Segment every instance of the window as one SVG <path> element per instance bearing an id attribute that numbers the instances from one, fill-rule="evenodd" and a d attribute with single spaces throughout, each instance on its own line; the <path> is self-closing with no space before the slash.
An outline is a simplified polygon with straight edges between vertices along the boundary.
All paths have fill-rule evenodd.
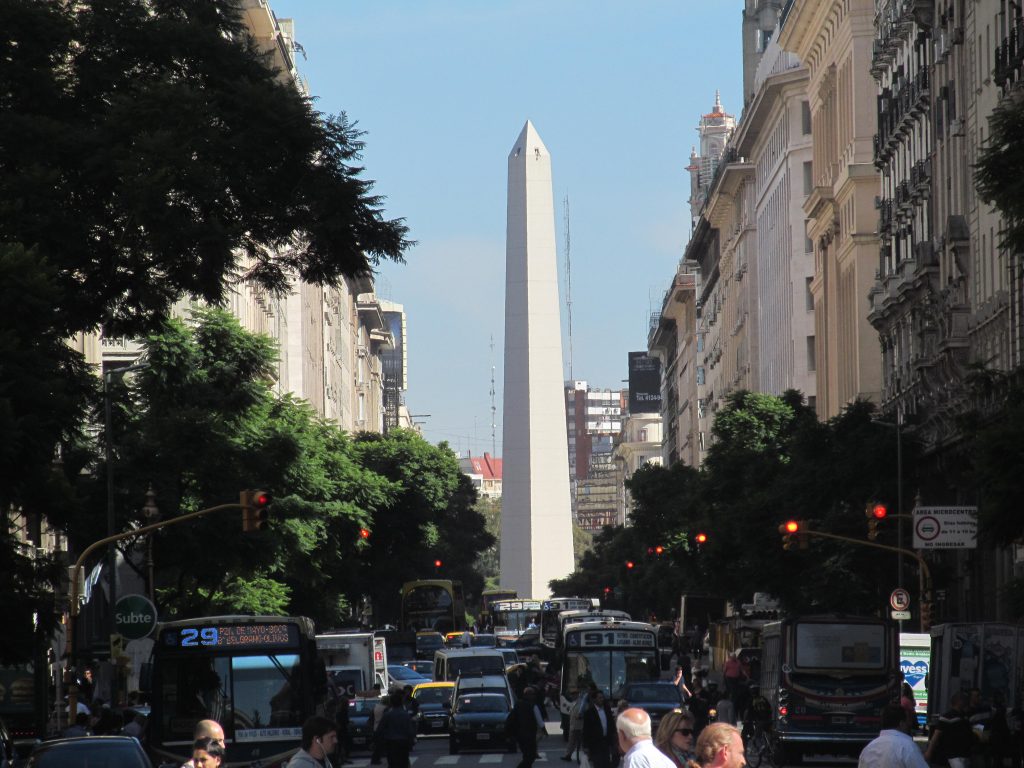
<path id="1" fill-rule="evenodd" d="M 813 189 L 812 161 L 808 161 L 803 163 L 803 192 L 804 196 L 810 195 Z"/>
<path id="2" fill-rule="evenodd" d="M 804 252 L 807 253 L 812 253 L 814 249 L 813 242 L 811 238 L 805 235 Z"/>
<path id="3" fill-rule="evenodd" d="M 805 277 L 805 299 L 806 303 L 805 308 L 809 311 L 813 311 L 814 307 L 814 298 L 812 290 L 813 277 Z"/>
<path id="4" fill-rule="evenodd" d="M 815 340 L 815 336 L 808 336 L 806 339 L 807 369 L 809 372 L 816 371 L 816 363 Z"/>
<path id="5" fill-rule="evenodd" d="M 811 134 L 812 130 L 810 105 L 808 101 L 803 101 L 801 104 L 802 128 L 802 134 L 807 135 Z"/>
<path id="6" fill-rule="evenodd" d="M 365 393 L 360 393 L 358 399 L 358 413 L 357 417 L 358 421 L 363 422 L 366 418 L 366 414 Z"/>

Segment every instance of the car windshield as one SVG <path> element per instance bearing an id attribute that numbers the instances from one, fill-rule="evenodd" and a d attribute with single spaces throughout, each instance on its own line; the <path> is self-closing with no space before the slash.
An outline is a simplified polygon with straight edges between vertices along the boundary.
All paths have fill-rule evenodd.
<path id="1" fill-rule="evenodd" d="M 417 648 L 428 649 L 435 649 L 443 646 L 443 639 L 440 634 L 432 634 L 430 635 L 425 635 L 417 636 L 416 641 Z"/>
<path id="2" fill-rule="evenodd" d="M 647 702 L 668 703 L 680 703 L 680 694 L 677 688 L 671 685 L 658 685 L 656 686 L 630 686 L 626 688 L 625 698 L 629 701 Z"/>
<path id="3" fill-rule="evenodd" d="M 37 748 L 29 763 L 35 768 L 150 768 L 150 764 L 136 742 L 127 740 L 112 740 L 92 738 L 50 745 L 43 744 Z"/>
<path id="4" fill-rule="evenodd" d="M 422 676 L 410 669 L 406 667 L 398 665 L 389 665 L 388 669 L 391 677 L 400 680 L 417 680 L 422 679 Z"/>
<path id="5" fill-rule="evenodd" d="M 419 689 L 414 696 L 420 704 L 442 704 L 451 700 L 453 688 L 449 686 L 444 687 L 428 688 Z"/>
<path id="6" fill-rule="evenodd" d="M 505 669 L 505 661 L 503 656 L 499 654 L 483 656 L 461 656 L 451 658 L 449 662 L 450 674 L 455 676 L 473 673 L 501 675 Z"/>
<path id="7" fill-rule="evenodd" d="M 476 635 L 472 640 L 472 646 L 477 647 L 494 647 L 496 643 L 495 635 L 491 634 L 485 634 L 483 635 Z"/>
<path id="8" fill-rule="evenodd" d="M 460 697 L 456 711 L 461 714 L 470 713 L 500 713 L 508 711 L 508 704 L 504 696 L 488 694 L 482 694 L 480 695 L 472 695 Z"/>
<path id="9" fill-rule="evenodd" d="M 372 712 L 378 701 L 377 699 L 353 699 L 349 701 L 350 714 L 367 714 Z"/>

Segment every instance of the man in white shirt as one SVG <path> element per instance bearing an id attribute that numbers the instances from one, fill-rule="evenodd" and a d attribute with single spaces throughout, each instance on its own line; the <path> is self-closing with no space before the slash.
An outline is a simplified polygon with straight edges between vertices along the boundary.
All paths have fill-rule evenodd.
<path id="1" fill-rule="evenodd" d="M 654 745 L 651 735 L 651 723 L 649 715 L 641 708 L 629 708 L 622 712 L 616 720 L 617 734 L 620 748 L 624 754 L 621 768 L 676 768 L 675 763 Z"/>
<path id="2" fill-rule="evenodd" d="M 928 764 L 925 760 L 921 750 L 906 731 L 908 721 L 905 710 L 896 703 L 884 706 L 881 717 L 881 731 L 878 737 L 872 741 L 864 748 L 859 757 L 858 768 L 928 768 Z"/>

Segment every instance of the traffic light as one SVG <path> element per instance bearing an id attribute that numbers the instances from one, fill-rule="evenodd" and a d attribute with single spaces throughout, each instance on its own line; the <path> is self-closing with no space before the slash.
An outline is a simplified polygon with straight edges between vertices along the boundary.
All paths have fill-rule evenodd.
<path id="1" fill-rule="evenodd" d="M 439 570 L 443 565 L 443 561 L 440 559 L 435 559 L 434 562 L 434 567 Z"/>
<path id="2" fill-rule="evenodd" d="M 698 545 L 703 545 L 708 539 L 707 535 L 703 532 L 698 532 L 695 537 L 695 540 Z"/>
<path id="3" fill-rule="evenodd" d="M 656 555 L 660 556 L 664 553 L 665 549 L 663 546 L 659 545 L 654 547 L 654 551 Z"/>
<path id="4" fill-rule="evenodd" d="M 361 540 L 368 540 L 371 534 L 370 530 L 364 527 L 359 529 L 359 536 Z"/>
<path id="5" fill-rule="evenodd" d="M 867 538 L 873 542 L 877 537 L 879 532 L 879 523 L 887 517 L 888 511 L 887 507 L 884 503 L 878 502 L 869 502 L 866 507 L 865 514 L 868 520 L 867 525 L 868 530 Z"/>
<path id="6" fill-rule="evenodd" d="M 631 560 L 627 560 L 625 564 L 625 565 L 628 570 L 632 570 L 635 566 L 635 563 Z"/>
<path id="7" fill-rule="evenodd" d="M 267 491 L 248 489 L 240 492 L 240 499 L 239 503 L 242 508 L 243 516 L 242 520 L 244 532 L 251 532 L 263 530 L 267 525 L 270 513 L 269 506 L 273 498 Z"/>
<path id="8" fill-rule="evenodd" d="M 930 629 L 932 618 L 932 603 L 927 601 L 922 601 L 919 608 L 920 614 L 920 628 L 922 632 L 928 632 Z"/>
<path id="9" fill-rule="evenodd" d="M 801 527 L 799 522 L 795 520 L 790 520 L 778 526 L 779 533 L 782 534 L 783 550 L 789 550 L 793 548 L 794 538 L 799 532 Z"/>

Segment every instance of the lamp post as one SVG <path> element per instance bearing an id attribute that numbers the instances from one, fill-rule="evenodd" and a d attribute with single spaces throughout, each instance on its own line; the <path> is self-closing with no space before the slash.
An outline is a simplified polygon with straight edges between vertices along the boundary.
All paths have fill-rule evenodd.
<path id="1" fill-rule="evenodd" d="M 155 604 L 154 569 L 153 552 L 153 536 L 146 536 L 146 554 L 145 563 L 147 574 L 147 590 L 150 601 Z M 155 502 L 156 494 L 151 484 L 145 495 L 145 503 L 142 510 L 144 517 L 148 524 L 159 522 L 159 509 Z"/>
<path id="2" fill-rule="evenodd" d="M 120 375 L 148 368 L 148 364 L 138 363 L 132 365 L 108 369 L 103 372 L 103 386 L 105 421 L 104 425 L 107 499 L 107 537 L 114 537 L 116 524 L 115 517 L 113 457 L 112 414 L 111 382 L 114 375 Z M 107 552 L 109 609 L 109 636 L 116 633 L 114 610 L 117 597 L 116 576 L 116 541 L 110 541 Z"/>

